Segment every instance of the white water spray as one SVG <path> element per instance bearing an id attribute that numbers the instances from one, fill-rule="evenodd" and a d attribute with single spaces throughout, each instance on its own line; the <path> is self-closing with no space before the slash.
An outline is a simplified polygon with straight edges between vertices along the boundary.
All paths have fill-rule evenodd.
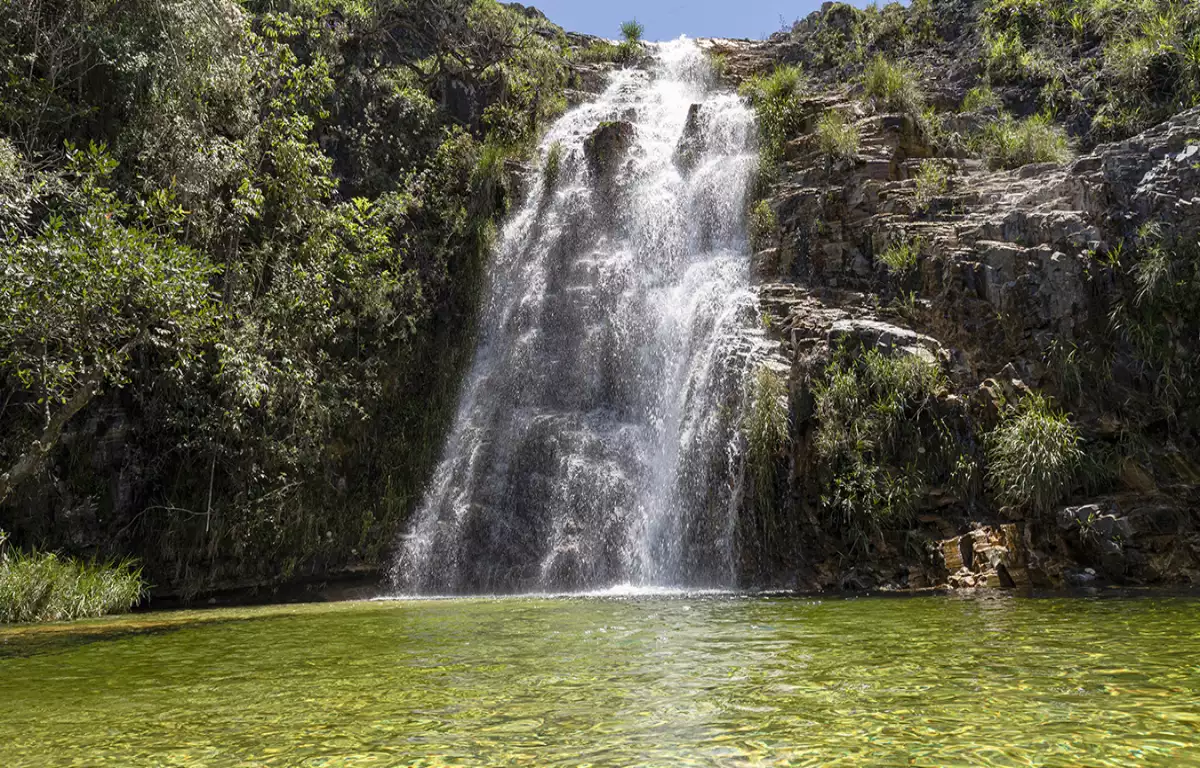
<path id="1" fill-rule="evenodd" d="M 440 465 L 403 541 L 393 575 L 398 590 L 419 595 L 603 589 L 624 584 L 642 587 L 728 587 L 736 578 L 736 503 L 731 487 L 736 401 L 744 364 L 742 331 L 753 311 L 744 210 L 755 161 L 753 115 L 736 95 L 714 90 L 708 60 L 691 40 L 656 45 L 650 69 L 616 71 L 605 93 L 559 118 L 542 141 L 543 157 L 556 142 L 562 146 L 562 167 L 553 186 L 540 177 L 502 232 L 492 268 L 477 352 Z M 605 121 L 628 121 L 637 134 L 607 185 L 596 178 L 584 155 L 584 140 Z M 697 151 L 691 162 L 680 162 L 675 153 L 696 103 Z"/>

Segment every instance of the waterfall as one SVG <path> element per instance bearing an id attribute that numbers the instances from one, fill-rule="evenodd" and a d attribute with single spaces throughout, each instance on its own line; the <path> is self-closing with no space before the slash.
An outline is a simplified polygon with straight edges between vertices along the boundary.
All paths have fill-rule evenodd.
<path id="1" fill-rule="evenodd" d="M 478 346 L 440 464 L 402 542 L 392 575 L 397 589 L 408 594 L 449 594 L 597 589 L 615 586 L 717 587 L 734 585 L 737 577 L 736 412 L 745 363 L 743 330 L 752 323 L 754 299 L 749 287 L 749 248 L 745 228 L 746 197 L 756 161 L 753 114 L 737 95 L 716 89 L 707 59 L 693 42 L 684 39 L 654 46 L 649 67 L 616 71 L 602 96 L 561 116 L 542 139 L 541 156 L 562 155 L 557 174 L 547 180 L 545 168 L 501 233 L 491 269 Z M 600 128 L 590 153 L 584 144 Z"/>

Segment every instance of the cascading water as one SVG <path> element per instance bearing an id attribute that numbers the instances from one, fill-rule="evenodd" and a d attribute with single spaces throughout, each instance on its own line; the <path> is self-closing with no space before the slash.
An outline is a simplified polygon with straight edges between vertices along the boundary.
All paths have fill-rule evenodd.
<path id="1" fill-rule="evenodd" d="M 692 41 L 656 45 L 650 69 L 617 71 L 604 94 L 560 118 L 543 140 L 543 156 L 562 153 L 557 174 L 545 170 L 502 232 L 492 270 L 478 347 L 441 464 L 405 538 L 392 576 L 401 592 L 440 594 L 594 589 L 623 585 L 686 587 L 732 586 L 736 578 L 735 415 L 745 356 L 743 330 L 753 309 L 744 209 L 755 161 L 753 116 L 738 96 L 714 90 L 708 60 Z M 600 127 L 629 146 L 585 142 Z"/>

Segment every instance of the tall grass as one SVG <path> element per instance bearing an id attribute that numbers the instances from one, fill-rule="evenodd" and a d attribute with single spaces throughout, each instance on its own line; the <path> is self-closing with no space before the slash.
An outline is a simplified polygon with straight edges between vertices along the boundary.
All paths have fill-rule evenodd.
<path id="1" fill-rule="evenodd" d="M 62 558 L 52 553 L 23 553 L 18 551 L 6 554 L 0 553 L 0 623 L 45 622 L 92 618 L 128 610 L 141 599 L 144 589 L 140 568 L 131 560 L 116 562 L 86 562 Z"/>
<path id="2" fill-rule="evenodd" d="M 892 274 L 905 274 L 916 268 L 920 254 L 921 240 L 917 238 L 912 240 L 903 240 L 894 242 L 883 252 L 878 257 L 880 262 L 884 264 Z"/>
<path id="3" fill-rule="evenodd" d="M 750 408 L 744 427 L 748 445 L 748 460 L 756 487 L 756 498 L 760 512 L 769 513 L 773 505 L 777 463 L 784 453 L 789 440 L 788 392 L 786 383 L 781 376 L 768 368 L 762 366 L 756 375 L 751 393 Z"/>
<path id="4" fill-rule="evenodd" d="M 917 203 L 922 210 L 927 209 L 936 198 L 946 193 L 949 187 L 949 174 L 945 163 L 935 159 L 927 159 L 922 162 L 918 172 L 915 177 Z"/>
<path id="5" fill-rule="evenodd" d="M 978 112 L 990 108 L 999 109 L 1002 105 L 1001 100 L 988 83 L 984 83 L 969 90 L 964 99 L 961 108 L 963 112 Z"/>
<path id="6" fill-rule="evenodd" d="M 1018 404 L 1009 408 L 1000 424 L 987 438 L 988 480 L 998 500 L 1003 504 L 1044 512 L 1067 496 L 1078 471 L 1083 456 L 1078 431 L 1065 414 L 1054 408 L 1043 395 L 1032 393 L 1022 398 Z"/>

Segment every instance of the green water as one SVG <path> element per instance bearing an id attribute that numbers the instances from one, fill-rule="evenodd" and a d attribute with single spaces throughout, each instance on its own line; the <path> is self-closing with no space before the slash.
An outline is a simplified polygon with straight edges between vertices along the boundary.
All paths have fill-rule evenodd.
<path id="1" fill-rule="evenodd" d="M 695 766 L 1200 766 L 1200 602 L 1186 598 L 961 600 L 948 598 L 832 600 L 701 597 L 661 599 L 518 599 L 356 603 L 174 614 L 0 633 L 0 766 Z"/>

